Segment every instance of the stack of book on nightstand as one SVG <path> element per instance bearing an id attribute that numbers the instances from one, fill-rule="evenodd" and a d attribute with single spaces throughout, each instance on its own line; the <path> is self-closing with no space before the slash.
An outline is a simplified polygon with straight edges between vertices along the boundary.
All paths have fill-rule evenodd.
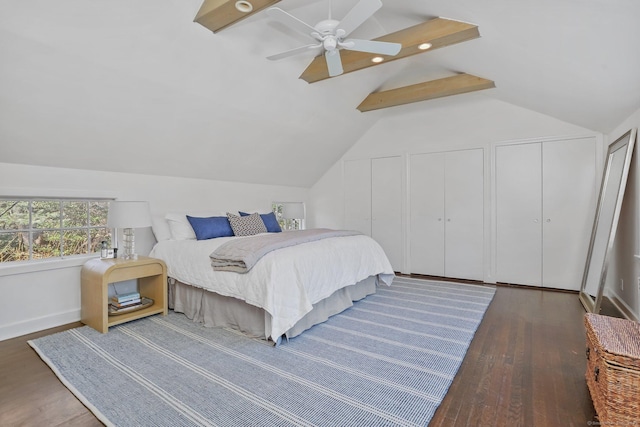
<path id="1" fill-rule="evenodd" d="M 112 296 L 110 303 L 110 311 L 115 311 L 116 312 L 121 310 L 128 309 L 141 305 L 142 303 L 141 297 L 139 292 L 131 292 L 124 294 L 119 294 Z"/>
<path id="2" fill-rule="evenodd" d="M 139 292 L 133 292 L 125 294 L 115 294 L 110 300 L 108 311 L 109 316 L 115 316 L 143 309 L 153 305 L 154 300 L 150 298 L 141 296 Z"/>

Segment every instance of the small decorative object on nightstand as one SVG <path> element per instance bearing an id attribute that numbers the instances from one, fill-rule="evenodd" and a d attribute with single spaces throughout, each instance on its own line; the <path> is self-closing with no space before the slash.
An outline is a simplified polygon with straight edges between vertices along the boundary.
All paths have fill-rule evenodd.
<path id="1" fill-rule="evenodd" d="M 81 271 L 81 321 L 102 333 L 106 333 L 109 327 L 122 323 L 156 314 L 167 315 L 167 272 L 165 264 L 162 260 L 140 256 L 135 260 L 128 260 L 120 258 L 108 259 L 93 259 L 84 264 Z M 143 303 L 134 310 L 129 310 L 110 315 L 108 292 L 109 283 L 138 279 L 138 291 Z"/>

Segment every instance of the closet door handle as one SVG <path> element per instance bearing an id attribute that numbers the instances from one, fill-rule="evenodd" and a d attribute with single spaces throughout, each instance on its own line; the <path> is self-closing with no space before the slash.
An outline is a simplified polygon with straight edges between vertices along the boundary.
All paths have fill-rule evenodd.
<path id="1" fill-rule="evenodd" d="M 534 223 L 538 223 L 540 221 L 538 219 L 534 219 L 533 221 Z"/>
<path id="2" fill-rule="evenodd" d="M 549 218 L 545 221 L 548 223 L 552 222 L 551 221 L 551 219 Z"/>
<path id="3" fill-rule="evenodd" d="M 442 218 L 438 218 L 438 221 L 442 221 Z"/>

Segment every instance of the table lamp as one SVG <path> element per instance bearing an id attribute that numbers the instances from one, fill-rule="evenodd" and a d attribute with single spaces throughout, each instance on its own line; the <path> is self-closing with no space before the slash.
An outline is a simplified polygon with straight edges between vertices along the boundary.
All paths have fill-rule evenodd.
<path id="1" fill-rule="evenodd" d="M 291 224 L 289 220 L 293 220 L 297 219 L 301 220 L 305 219 L 305 208 L 304 203 L 300 202 L 295 202 L 291 203 L 284 203 L 282 209 L 282 216 L 287 222 L 288 229 L 291 229 Z"/>
<path id="2" fill-rule="evenodd" d="M 123 228 L 123 247 L 122 258 L 136 260 L 138 255 L 135 252 L 135 240 L 134 229 L 151 226 L 151 219 L 149 206 L 148 202 L 140 201 L 110 201 L 109 206 L 107 224 L 108 227 L 116 229 Z M 117 236 L 117 229 L 115 233 Z"/>

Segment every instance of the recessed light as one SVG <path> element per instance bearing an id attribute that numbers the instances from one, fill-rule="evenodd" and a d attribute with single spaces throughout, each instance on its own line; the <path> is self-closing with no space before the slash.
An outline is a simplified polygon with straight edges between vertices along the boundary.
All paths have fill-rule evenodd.
<path id="1" fill-rule="evenodd" d="M 239 11 L 244 13 L 248 13 L 252 11 L 253 9 L 253 5 L 248 1 L 244 0 L 240 0 L 235 2 L 235 8 Z"/>
<path id="2" fill-rule="evenodd" d="M 374 63 L 380 63 L 384 61 L 384 58 L 377 56 L 375 57 L 374 57 L 370 60 Z"/>
<path id="3" fill-rule="evenodd" d="M 426 50 L 432 47 L 432 44 L 430 43 L 423 43 L 418 46 L 418 49 L 422 50 Z"/>

